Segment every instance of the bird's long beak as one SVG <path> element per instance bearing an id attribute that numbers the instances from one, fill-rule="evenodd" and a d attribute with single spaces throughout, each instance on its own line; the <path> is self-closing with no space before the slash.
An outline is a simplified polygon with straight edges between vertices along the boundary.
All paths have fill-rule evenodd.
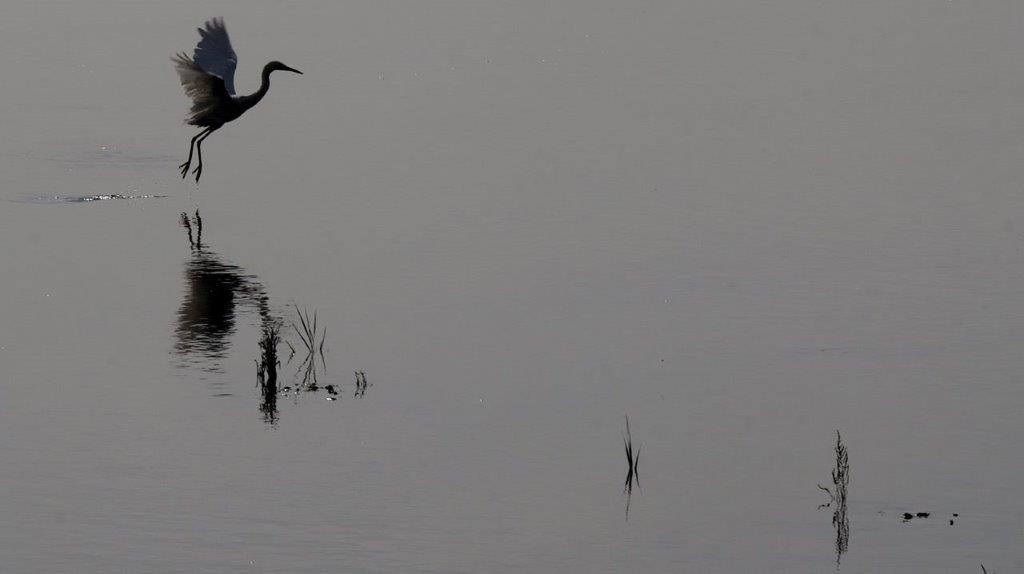
<path id="1" fill-rule="evenodd" d="M 296 73 L 301 75 L 304 74 L 300 71 L 296 69 L 289 67 L 285 66 L 284 70 Z"/>

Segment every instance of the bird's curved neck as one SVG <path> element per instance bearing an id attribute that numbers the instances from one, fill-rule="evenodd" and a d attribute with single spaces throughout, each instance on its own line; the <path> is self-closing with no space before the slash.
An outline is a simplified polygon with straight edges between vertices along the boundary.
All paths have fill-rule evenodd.
<path id="1" fill-rule="evenodd" d="M 246 107 L 251 107 L 257 104 L 268 92 L 270 85 L 270 76 L 272 71 L 269 64 L 264 67 L 262 72 L 260 88 L 255 92 L 245 97 L 245 101 Z"/>

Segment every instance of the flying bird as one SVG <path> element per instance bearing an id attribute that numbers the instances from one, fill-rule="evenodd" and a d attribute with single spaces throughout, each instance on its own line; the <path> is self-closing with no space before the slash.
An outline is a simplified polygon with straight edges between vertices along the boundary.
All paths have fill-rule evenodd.
<path id="1" fill-rule="evenodd" d="M 272 61 L 263 66 L 261 87 L 255 93 L 239 96 L 235 94 L 234 79 L 237 60 L 222 18 L 215 18 L 206 22 L 203 28 L 197 28 L 201 38 L 191 58 L 183 52 L 171 57 L 185 92 L 194 101 L 185 123 L 204 128 L 192 138 L 187 161 L 179 166 L 184 179 L 187 174 L 193 158 L 193 148 L 197 156 L 197 165 L 193 171 L 197 183 L 203 169 L 201 143 L 212 133 L 227 123 L 236 119 L 259 102 L 269 90 L 270 75 L 273 71 L 282 70 L 301 74 L 303 73 L 278 61 Z"/>

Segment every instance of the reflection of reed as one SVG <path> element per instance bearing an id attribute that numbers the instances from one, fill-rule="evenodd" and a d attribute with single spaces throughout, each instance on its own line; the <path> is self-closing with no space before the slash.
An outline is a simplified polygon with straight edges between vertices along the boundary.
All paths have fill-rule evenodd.
<path id="1" fill-rule="evenodd" d="M 263 421 L 271 425 L 276 425 L 278 419 L 277 396 L 277 388 L 276 381 L 267 381 L 260 381 L 261 399 L 259 410 L 263 417 Z"/>
<path id="2" fill-rule="evenodd" d="M 259 410 L 263 414 L 265 422 L 272 425 L 277 423 L 277 368 L 280 364 L 277 355 L 277 347 L 280 341 L 280 324 L 278 320 L 269 319 L 264 322 L 262 330 L 262 336 L 259 343 L 260 351 L 260 357 L 257 361 L 257 367 L 258 385 L 260 389 L 262 398 Z"/>
<path id="3" fill-rule="evenodd" d="M 835 459 L 835 466 L 831 473 L 833 485 L 831 489 L 818 484 L 818 488 L 826 492 L 830 498 L 829 503 L 823 504 L 818 508 L 834 507 L 832 521 L 835 531 L 836 564 L 839 565 L 843 554 L 847 552 L 849 544 L 849 521 L 847 511 L 847 502 L 848 488 L 850 481 L 850 469 L 847 449 L 841 438 L 840 432 L 836 430 L 837 437 L 834 449 Z"/>
<path id="4" fill-rule="evenodd" d="M 296 392 L 303 391 L 316 392 L 319 388 L 319 376 L 320 370 L 315 359 L 312 354 L 308 354 L 298 367 L 296 373 L 296 379 L 300 373 L 302 377 L 301 383 L 296 384 Z"/>
<path id="5" fill-rule="evenodd" d="M 280 342 L 280 326 L 278 322 L 273 320 L 269 320 L 263 323 L 261 340 L 259 341 L 260 353 L 260 357 L 257 361 L 258 371 L 258 380 L 262 383 L 265 381 L 271 384 L 276 384 L 277 376 L 277 368 L 280 364 L 277 354 L 277 347 Z"/>
<path id="6" fill-rule="evenodd" d="M 845 499 L 835 510 L 833 516 L 833 524 L 835 528 L 836 537 L 835 541 L 836 559 L 837 568 L 841 561 L 842 556 L 847 552 L 849 544 L 849 528 L 850 528 Z"/>

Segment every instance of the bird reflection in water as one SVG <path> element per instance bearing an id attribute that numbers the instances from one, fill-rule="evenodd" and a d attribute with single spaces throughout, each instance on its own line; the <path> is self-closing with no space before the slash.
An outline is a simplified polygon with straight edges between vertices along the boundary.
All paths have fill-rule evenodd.
<path id="1" fill-rule="evenodd" d="M 235 332 L 236 316 L 240 309 L 256 310 L 263 322 L 271 320 L 267 296 L 263 287 L 255 276 L 248 274 L 241 268 L 222 259 L 202 243 L 202 221 L 197 210 L 191 224 L 186 213 L 181 215 L 182 226 L 186 229 L 192 253 L 184 268 L 185 293 L 178 313 L 174 351 L 186 364 L 197 365 L 204 371 L 217 372 L 221 371 L 220 361 L 226 357 L 230 344 L 230 336 Z"/>
<path id="2" fill-rule="evenodd" d="M 261 402 L 259 408 L 266 422 L 273 424 L 277 422 L 276 348 L 281 320 L 270 313 L 268 296 L 259 280 L 240 267 L 224 260 L 202 243 L 203 221 L 197 209 L 191 219 L 183 212 L 179 222 L 186 231 L 192 255 L 184 267 L 185 293 L 178 313 L 174 351 L 182 360 L 182 367 L 195 366 L 206 372 L 221 372 L 221 361 L 227 357 L 230 345 L 230 338 L 235 332 L 238 312 L 255 312 L 259 315 L 264 337 L 260 341 L 261 356 L 257 363 Z"/>
<path id="3" fill-rule="evenodd" d="M 334 401 L 340 397 L 339 387 L 332 383 L 321 386 L 321 379 L 326 376 L 325 344 L 326 330 L 319 325 L 316 312 L 295 307 L 296 318 L 302 329 L 293 321 L 289 324 L 307 352 L 304 359 L 296 368 L 291 385 L 278 386 L 278 369 L 283 365 L 277 354 L 278 345 L 283 342 L 291 352 L 284 363 L 290 365 L 297 349 L 281 335 L 286 323 L 281 317 L 271 312 L 267 293 L 258 278 L 238 266 L 224 260 L 203 243 L 203 221 L 197 210 L 191 218 L 182 212 L 179 223 L 186 231 L 191 253 L 184 269 L 185 285 L 184 295 L 177 319 L 174 353 L 181 359 L 181 368 L 196 368 L 207 373 L 222 373 L 221 362 L 228 357 L 231 338 L 235 333 L 238 313 L 256 313 L 260 317 L 261 337 L 259 343 L 260 354 L 256 360 L 257 384 L 261 397 L 259 409 L 267 424 L 276 425 L 278 418 L 278 396 L 298 398 L 299 393 L 314 393 L 323 388 L 327 393 L 327 400 Z M 369 383 L 361 370 L 357 375 L 357 396 L 363 396 Z"/>

